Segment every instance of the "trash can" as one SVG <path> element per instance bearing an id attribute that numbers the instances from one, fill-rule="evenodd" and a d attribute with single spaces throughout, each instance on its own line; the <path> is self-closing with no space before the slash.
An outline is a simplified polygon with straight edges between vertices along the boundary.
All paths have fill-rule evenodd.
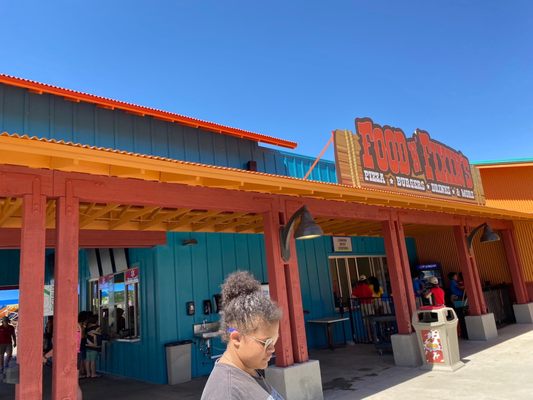
<path id="1" fill-rule="evenodd" d="M 184 340 L 182 341 L 178 341 L 165 344 L 166 353 L 167 371 L 168 384 L 173 385 L 190 381 L 191 379 L 191 354 L 192 340 Z"/>
<path id="2" fill-rule="evenodd" d="M 457 330 L 458 319 L 456 313 L 452 308 L 444 307 L 439 307 L 425 306 L 420 308 L 413 314 L 412 323 L 416 331 L 424 369 L 454 371 L 465 364 L 460 359 Z"/>

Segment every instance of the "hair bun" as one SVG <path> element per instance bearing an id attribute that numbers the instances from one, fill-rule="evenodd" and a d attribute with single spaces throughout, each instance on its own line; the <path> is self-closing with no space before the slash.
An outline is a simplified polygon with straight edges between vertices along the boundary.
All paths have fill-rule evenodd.
<path id="1" fill-rule="evenodd" d="M 222 286 L 222 300 L 224 305 L 241 296 L 246 296 L 261 290 L 260 283 L 254 278 L 252 274 L 246 271 L 237 271 L 228 276 Z"/>

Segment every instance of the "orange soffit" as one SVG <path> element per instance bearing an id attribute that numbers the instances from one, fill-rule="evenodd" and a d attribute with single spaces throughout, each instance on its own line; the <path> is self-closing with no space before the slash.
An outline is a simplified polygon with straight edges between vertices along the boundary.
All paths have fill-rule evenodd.
<path id="1" fill-rule="evenodd" d="M 23 88 L 37 94 L 48 94 L 62 97 L 67 100 L 77 102 L 84 102 L 94 104 L 100 107 L 115 110 L 115 109 L 141 116 L 149 116 L 166 121 L 203 129 L 217 133 L 254 141 L 292 149 L 296 148 L 297 143 L 290 141 L 262 134 L 222 125 L 148 107 L 142 106 L 71 90 L 3 74 L 0 74 L 0 83 L 7 85 Z"/>

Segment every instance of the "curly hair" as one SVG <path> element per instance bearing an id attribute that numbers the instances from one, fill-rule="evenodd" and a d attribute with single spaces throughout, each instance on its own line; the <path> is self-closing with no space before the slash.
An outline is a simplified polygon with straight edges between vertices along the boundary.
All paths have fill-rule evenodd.
<path id="1" fill-rule="evenodd" d="M 229 330 L 234 329 L 244 334 L 251 334 L 263 324 L 270 324 L 281 320 L 281 309 L 268 297 L 261 292 L 261 285 L 249 272 L 243 271 L 237 271 L 228 276 L 222 286 L 222 299 L 223 311 L 221 319 L 222 339 L 228 342 L 229 338 Z"/>

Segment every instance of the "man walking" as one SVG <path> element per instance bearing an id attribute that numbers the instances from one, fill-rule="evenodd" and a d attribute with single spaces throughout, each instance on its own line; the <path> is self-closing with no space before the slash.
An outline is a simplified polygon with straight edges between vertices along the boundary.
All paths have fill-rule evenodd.
<path id="1" fill-rule="evenodd" d="M 12 352 L 14 347 L 16 347 L 16 336 L 14 327 L 10 324 L 10 320 L 6 315 L 2 319 L 2 323 L 0 326 L 0 373 L 3 373 L 4 369 L 4 355 L 7 354 L 5 366 L 8 366 L 12 356 Z"/>

